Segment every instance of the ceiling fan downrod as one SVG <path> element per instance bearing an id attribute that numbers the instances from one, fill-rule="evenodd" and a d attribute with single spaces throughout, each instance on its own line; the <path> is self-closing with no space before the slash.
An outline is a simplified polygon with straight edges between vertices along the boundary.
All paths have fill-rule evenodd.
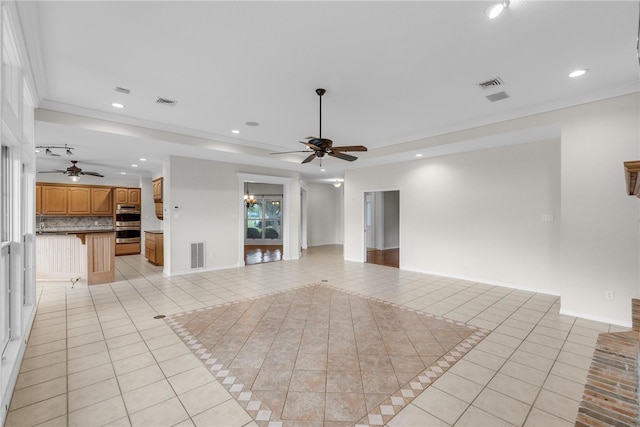
<path id="1" fill-rule="evenodd" d="M 321 88 L 316 89 L 316 91 L 319 97 L 319 138 L 321 141 L 322 137 L 322 96 L 325 94 L 326 90 Z"/>

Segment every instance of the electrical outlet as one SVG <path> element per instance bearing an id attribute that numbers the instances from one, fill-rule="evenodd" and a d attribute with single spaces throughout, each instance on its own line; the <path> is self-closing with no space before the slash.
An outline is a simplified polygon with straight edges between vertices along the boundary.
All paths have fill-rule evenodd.
<path id="1" fill-rule="evenodd" d="M 605 294 L 605 298 L 610 301 L 614 300 L 614 292 L 612 291 L 607 291 Z"/>

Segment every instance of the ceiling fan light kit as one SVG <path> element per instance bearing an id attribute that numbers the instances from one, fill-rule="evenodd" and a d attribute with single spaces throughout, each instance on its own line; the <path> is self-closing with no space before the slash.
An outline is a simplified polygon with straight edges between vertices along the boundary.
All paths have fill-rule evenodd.
<path id="1" fill-rule="evenodd" d="M 321 163 L 323 157 L 326 155 L 351 162 L 357 160 L 357 157 L 344 153 L 350 151 L 367 151 L 367 147 L 361 145 L 349 146 L 340 146 L 334 147 L 331 139 L 323 138 L 322 135 L 322 96 L 326 93 L 326 89 L 320 88 L 316 89 L 316 93 L 319 97 L 319 137 L 312 136 L 305 138 L 305 141 L 298 141 L 312 150 L 308 157 L 301 162 L 303 164 L 308 163 L 317 158 L 319 158 Z M 282 154 L 298 152 L 309 153 L 309 149 L 302 151 L 298 151 L 271 153 L 272 154 Z"/>

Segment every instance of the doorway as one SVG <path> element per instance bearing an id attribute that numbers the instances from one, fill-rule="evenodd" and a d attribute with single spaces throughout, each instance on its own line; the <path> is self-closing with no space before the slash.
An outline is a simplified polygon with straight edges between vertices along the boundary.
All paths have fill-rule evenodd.
<path id="1" fill-rule="evenodd" d="M 365 242 L 366 262 L 381 265 L 392 267 L 399 268 L 400 246 L 399 238 L 400 234 L 399 214 L 400 196 L 398 189 L 392 191 L 386 191 L 366 192 L 364 200 L 365 232 Z"/>
<path id="2" fill-rule="evenodd" d="M 245 189 L 244 252 L 244 261 L 245 265 L 264 263 L 268 262 L 281 261 L 283 256 L 283 185 L 251 182 L 245 182 Z"/>

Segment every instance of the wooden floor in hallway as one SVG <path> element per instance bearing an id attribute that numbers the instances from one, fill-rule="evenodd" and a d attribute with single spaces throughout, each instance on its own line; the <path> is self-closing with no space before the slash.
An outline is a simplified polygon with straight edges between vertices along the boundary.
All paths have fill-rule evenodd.
<path id="1" fill-rule="evenodd" d="M 367 248 L 367 263 L 387 266 L 392 267 L 399 268 L 399 248 L 394 249 L 380 250 L 371 248 Z"/>

